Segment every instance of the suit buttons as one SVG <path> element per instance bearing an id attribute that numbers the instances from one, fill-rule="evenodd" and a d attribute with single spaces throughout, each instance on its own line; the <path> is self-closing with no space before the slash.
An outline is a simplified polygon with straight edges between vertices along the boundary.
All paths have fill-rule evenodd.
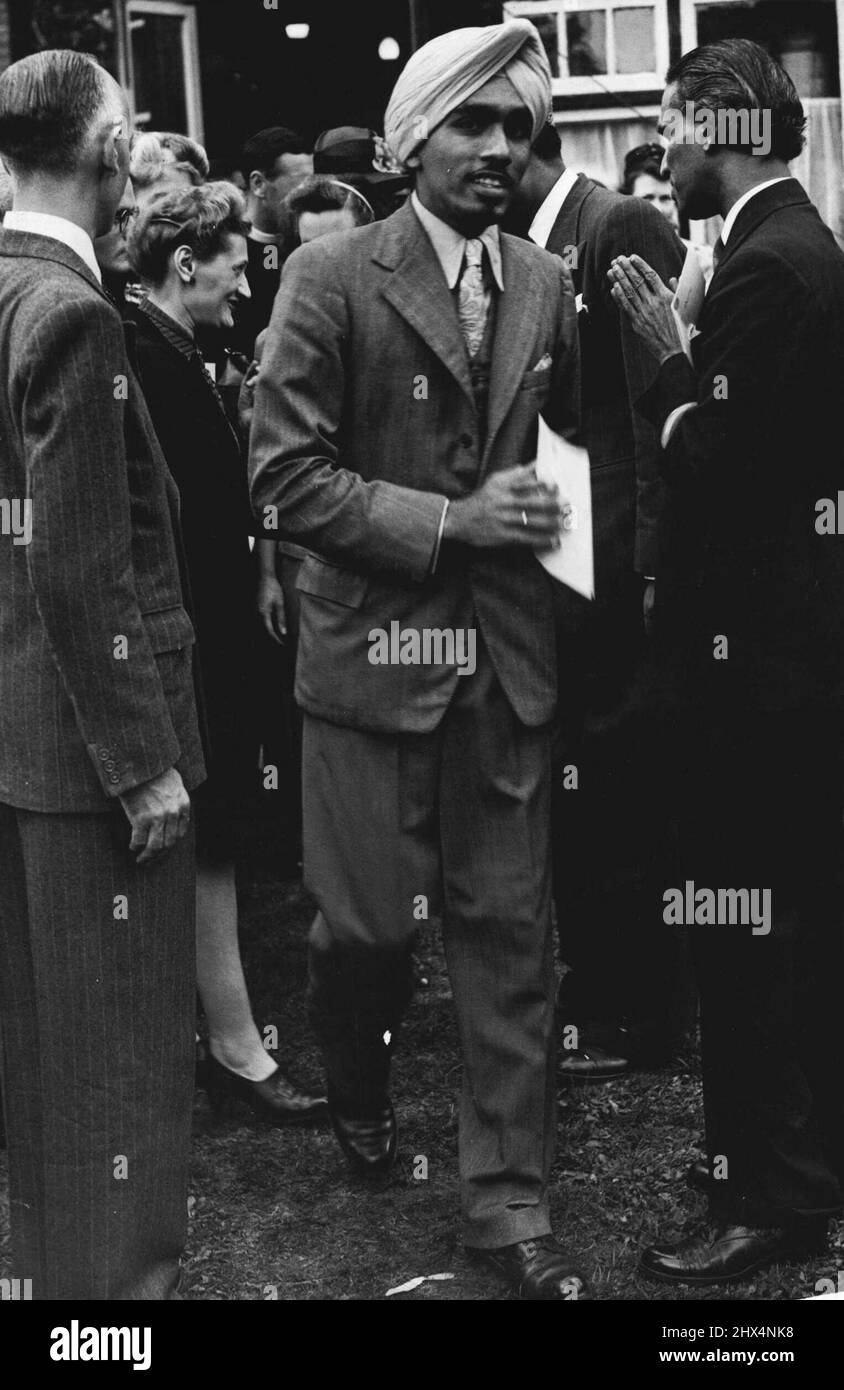
<path id="1" fill-rule="evenodd" d="M 474 442 L 471 435 L 464 433 L 459 438 L 459 443 L 463 448 L 467 449 L 472 447 Z"/>
<path id="2" fill-rule="evenodd" d="M 120 780 L 120 776 L 113 772 L 108 774 L 108 781 L 112 784 L 117 784 Z"/>
<path id="3" fill-rule="evenodd" d="M 108 749 L 103 748 L 98 749 L 98 756 L 101 761 L 106 761 L 109 757 Z"/>
<path id="4" fill-rule="evenodd" d="M 105 769 L 109 772 L 115 771 L 115 764 L 113 760 L 109 759 L 105 761 Z"/>

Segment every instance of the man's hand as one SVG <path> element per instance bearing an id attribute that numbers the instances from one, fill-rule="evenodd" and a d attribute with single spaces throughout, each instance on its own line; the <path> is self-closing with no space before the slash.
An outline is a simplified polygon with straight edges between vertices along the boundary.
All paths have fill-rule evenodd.
<path id="1" fill-rule="evenodd" d="M 287 635 L 286 615 L 283 589 L 275 575 L 261 574 L 258 582 L 257 607 L 267 633 L 275 642 L 282 644 Z"/>
<path id="2" fill-rule="evenodd" d="M 556 487 L 549 487 L 537 480 L 534 465 L 530 464 L 493 473 L 478 491 L 465 498 L 451 501 L 447 512 L 443 538 L 483 548 L 517 545 L 541 551 L 559 545 L 561 529 L 570 511 L 570 504 L 560 502 Z"/>
<path id="3" fill-rule="evenodd" d="M 643 340 L 660 365 L 669 357 L 683 350 L 671 306 L 677 282 L 672 279 L 672 288 L 667 287 L 653 269 L 638 255 L 616 257 L 607 273 L 612 284 L 611 295 L 619 308 L 628 316 L 635 331 Z"/>
<path id="4" fill-rule="evenodd" d="M 138 865 L 151 862 L 169 849 L 187 833 L 190 821 L 190 800 L 179 773 L 175 768 L 170 768 L 149 781 L 130 790 L 119 798 L 132 828 L 130 851 L 136 855 Z"/>

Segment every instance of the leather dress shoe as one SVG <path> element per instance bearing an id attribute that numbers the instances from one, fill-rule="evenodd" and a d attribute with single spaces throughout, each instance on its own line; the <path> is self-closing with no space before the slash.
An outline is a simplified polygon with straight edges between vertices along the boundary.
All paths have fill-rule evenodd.
<path id="1" fill-rule="evenodd" d="M 365 1176 L 374 1176 L 387 1172 L 395 1161 L 397 1145 L 397 1127 L 395 1115 L 391 1102 L 386 1097 L 383 1107 L 367 1117 L 357 1117 L 347 1114 L 333 1101 L 329 1107 L 333 1128 L 343 1153 L 355 1171 Z"/>
<path id="2" fill-rule="evenodd" d="M 212 1108 L 218 1113 L 224 1109 L 227 1101 L 233 1098 L 246 1102 L 260 1120 L 273 1125 L 288 1125 L 309 1123 L 326 1117 L 328 1110 L 326 1097 L 300 1090 L 279 1068 L 263 1081 L 252 1081 L 233 1072 L 217 1060 L 209 1050 L 205 1066 L 205 1085 Z"/>
<path id="3" fill-rule="evenodd" d="M 643 1275 L 663 1282 L 708 1285 L 741 1281 L 757 1270 L 778 1261 L 805 1257 L 822 1253 L 826 1246 L 827 1222 L 824 1217 L 787 1228 L 756 1228 L 724 1222 L 709 1222 L 697 1232 L 675 1243 L 658 1244 L 646 1249 L 641 1256 L 640 1270 Z"/>
<path id="4" fill-rule="evenodd" d="M 536 1301 L 584 1301 L 592 1298 L 586 1279 L 573 1265 L 553 1236 L 547 1235 L 494 1249 L 467 1247 L 467 1254 L 502 1273 L 521 1299 Z"/>
<path id="5" fill-rule="evenodd" d="M 625 1073 L 629 1067 L 628 1059 L 611 1054 L 596 1046 L 590 1046 L 563 1052 L 562 1059 L 559 1063 L 558 1070 L 561 1076 L 572 1080 L 592 1082 L 611 1080 Z"/>
<path id="6" fill-rule="evenodd" d="M 689 1186 L 703 1193 L 708 1195 L 712 1189 L 713 1183 L 708 1162 L 704 1159 L 698 1159 L 689 1166 L 686 1172 L 686 1180 Z"/>

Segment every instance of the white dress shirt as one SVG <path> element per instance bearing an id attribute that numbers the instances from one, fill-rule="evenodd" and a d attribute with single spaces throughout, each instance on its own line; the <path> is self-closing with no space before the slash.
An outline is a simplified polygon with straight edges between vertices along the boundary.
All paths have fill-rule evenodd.
<path id="1" fill-rule="evenodd" d="M 430 240 L 442 267 L 449 289 L 453 290 L 457 284 L 463 263 L 467 240 L 462 234 L 432 213 L 424 206 L 414 190 L 411 196 L 411 204 Z M 500 291 L 504 289 L 499 232 L 498 224 L 491 224 L 480 233 L 478 238 L 487 249 L 492 273 Z"/>
<path id="2" fill-rule="evenodd" d="M 566 168 L 551 189 L 537 211 L 529 229 L 528 236 L 540 247 L 545 248 L 554 224 L 565 201 L 574 186 L 578 176 L 573 170 Z"/>
<path id="3" fill-rule="evenodd" d="M 765 181 L 753 187 L 735 201 L 726 215 L 720 235 L 722 245 L 726 245 L 738 215 L 750 200 L 759 193 L 779 182 L 786 181 L 790 176 L 780 176 L 776 178 Z M 674 429 L 682 416 L 689 410 L 694 408 L 696 403 L 690 402 L 678 407 L 670 413 L 665 422 L 661 436 L 662 449 L 666 448 Z"/>
<path id="4" fill-rule="evenodd" d="M 41 235 L 59 241 L 77 254 L 88 267 L 99 283 L 102 283 L 102 275 L 96 260 L 92 241 L 86 231 L 77 224 L 57 215 L 18 210 L 11 210 L 5 214 L 3 224 L 6 229 Z"/>

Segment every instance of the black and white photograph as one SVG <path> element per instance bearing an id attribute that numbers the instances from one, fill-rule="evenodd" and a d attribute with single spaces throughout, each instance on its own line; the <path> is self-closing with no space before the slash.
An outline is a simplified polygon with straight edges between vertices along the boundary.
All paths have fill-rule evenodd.
<path id="1" fill-rule="evenodd" d="M 228 1304 L 187 1333 L 213 1373 L 218 1338 L 244 1373 L 269 1366 L 302 1336 L 277 1302 L 564 1301 L 564 1345 L 614 1371 L 693 1362 L 803 1365 L 833 1345 L 830 1314 L 807 1305 L 844 1299 L 844 0 L 0 0 L 0 1296 L 3 1344 L 49 1376 L 91 1364 L 172 1374 L 184 1316 L 151 1307 L 169 1301 Z M 270 1304 L 247 1328 L 231 1304 Z"/>

